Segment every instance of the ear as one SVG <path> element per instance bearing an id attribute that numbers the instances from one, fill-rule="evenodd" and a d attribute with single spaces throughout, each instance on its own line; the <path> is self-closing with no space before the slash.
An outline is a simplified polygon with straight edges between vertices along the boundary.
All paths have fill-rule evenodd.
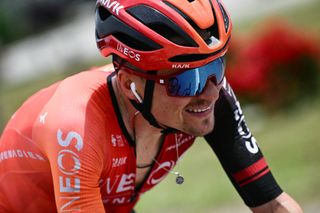
<path id="1" fill-rule="evenodd" d="M 134 96 L 131 91 L 130 86 L 130 85 L 132 81 L 130 77 L 130 74 L 124 71 L 120 70 L 119 70 L 117 74 L 117 82 L 120 89 L 123 94 L 130 99 L 134 99 Z"/>
<path id="2" fill-rule="evenodd" d="M 136 86 L 137 93 L 140 94 L 142 94 L 138 91 L 143 91 L 142 88 L 143 81 L 139 77 L 129 73 L 122 70 L 119 70 L 118 75 L 117 73 L 118 82 L 119 86 L 122 91 L 123 94 L 128 98 L 132 100 L 135 100 L 136 98 L 131 90 L 130 85 L 133 82 L 135 82 Z"/>

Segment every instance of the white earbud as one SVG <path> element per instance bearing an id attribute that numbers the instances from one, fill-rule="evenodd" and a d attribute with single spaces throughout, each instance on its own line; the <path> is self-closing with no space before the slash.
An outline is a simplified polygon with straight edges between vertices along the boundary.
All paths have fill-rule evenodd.
<path id="1" fill-rule="evenodd" d="M 139 102 L 140 103 L 144 102 L 143 101 L 142 99 L 137 92 L 135 83 L 133 82 L 131 82 L 130 87 L 131 90 L 134 95 Z"/>

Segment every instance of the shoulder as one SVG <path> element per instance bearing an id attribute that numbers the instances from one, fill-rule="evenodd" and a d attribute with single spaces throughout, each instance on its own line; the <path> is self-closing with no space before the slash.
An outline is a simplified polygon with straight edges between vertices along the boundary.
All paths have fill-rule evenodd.
<path id="1" fill-rule="evenodd" d="M 77 149 L 87 145 L 96 150 L 100 149 L 99 147 L 105 139 L 106 135 L 106 122 L 112 111 L 112 103 L 109 94 L 106 81 L 107 76 L 111 75 L 111 71 L 106 71 L 101 68 L 96 68 L 96 69 L 82 72 L 78 74 L 69 77 L 61 81 L 50 98 L 39 111 L 39 116 L 42 116 L 42 120 L 35 123 L 33 127 L 34 136 L 37 141 L 53 141 L 56 145 L 69 144 L 71 143 L 75 145 Z M 51 145 L 43 144 L 44 148 L 50 149 Z"/>

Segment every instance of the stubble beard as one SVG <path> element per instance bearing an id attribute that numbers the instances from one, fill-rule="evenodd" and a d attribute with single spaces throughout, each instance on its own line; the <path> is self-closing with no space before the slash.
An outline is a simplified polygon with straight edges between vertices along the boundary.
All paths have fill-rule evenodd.
<path id="1" fill-rule="evenodd" d="M 198 137 L 203 136 L 208 134 L 213 130 L 214 126 L 214 119 L 213 117 L 211 122 L 211 118 L 207 118 L 202 121 L 201 122 L 201 128 L 197 128 L 190 125 L 186 123 L 184 123 L 183 128 L 183 132 L 188 133 L 186 134 L 192 135 Z"/>

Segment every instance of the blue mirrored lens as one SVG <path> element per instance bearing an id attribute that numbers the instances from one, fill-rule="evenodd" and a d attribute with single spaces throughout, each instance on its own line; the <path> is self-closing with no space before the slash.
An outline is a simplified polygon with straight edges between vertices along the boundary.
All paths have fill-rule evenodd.
<path id="1" fill-rule="evenodd" d="M 169 79 L 167 83 L 167 87 L 168 95 L 173 96 L 195 96 L 200 95 L 203 91 L 206 85 L 207 81 L 213 77 L 215 77 L 216 83 L 219 84 L 223 80 L 225 68 L 224 62 L 224 58 L 221 57 L 201 67 L 188 70 Z"/>

